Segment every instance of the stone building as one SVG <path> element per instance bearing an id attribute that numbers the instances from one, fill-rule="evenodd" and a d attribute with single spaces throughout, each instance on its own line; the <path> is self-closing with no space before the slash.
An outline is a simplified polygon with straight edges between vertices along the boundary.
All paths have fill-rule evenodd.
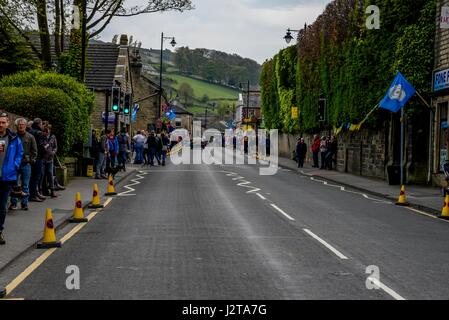
<path id="1" fill-rule="evenodd" d="M 448 138 L 449 94 L 449 29 L 440 27 L 440 21 L 444 21 L 444 16 L 449 17 L 446 13 L 449 10 L 443 10 L 443 7 L 449 7 L 449 0 L 437 0 L 437 24 L 435 39 L 434 59 L 435 58 L 432 87 L 433 91 L 432 107 L 435 111 L 434 117 L 433 134 L 433 149 L 430 156 L 433 160 L 432 167 L 432 175 L 434 184 L 441 185 L 445 185 L 442 167 L 448 158 Z"/>
<path id="2" fill-rule="evenodd" d="M 119 86 L 123 92 L 132 94 L 132 99 L 130 116 L 119 115 L 118 122 L 118 129 L 124 127 L 132 134 L 138 130 L 154 128 L 157 119 L 158 97 L 159 86 L 142 75 L 142 64 L 138 46 L 135 44 L 129 44 L 127 35 L 120 35 L 119 44 L 111 43 L 94 42 L 89 44 L 88 55 L 88 66 L 86 72 L 86 85 L 95 92 L 95 107 L 91 116 L 92 126 L 95 130 L 105 128 L 106 110 L 110 111 L 112 101 L 111 92 L 112 85 Z M 109 119 L 108 128 L 114 128 L 114 115 L 108 112 Z M 135 114 L 135 121 L 132 121 L 132 114 L 136 104 L 139 106 L 138 110 Z"/>

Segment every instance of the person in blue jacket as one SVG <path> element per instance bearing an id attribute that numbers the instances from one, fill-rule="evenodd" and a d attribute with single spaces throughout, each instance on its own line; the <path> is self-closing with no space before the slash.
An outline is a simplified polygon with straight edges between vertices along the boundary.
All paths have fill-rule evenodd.
<path id="1" fill-rule="evenodd" d="M 9 121 L 8 114 L 4 113 L 0 113 L 0 192 L 0 245 L 4 245 L 6 242 L 3 235 L 3 231 L 7 208 L 7 204 L 10 192 L 17 179 L 18 173 L 23 155 L 23 147 L 21 141 L 18 136 L 9 129 Z"/>
<path id="2" fill-rule="evenodd" d="M 111 167 L 115 167 L 117 162 L 117 157 L 119 150 L 119 145 L 117 135 L 116 137 L 115 132 L 116 131 L 112 130 L 111 131 L 108 138 L 109 148 L 110 165 Z"/>

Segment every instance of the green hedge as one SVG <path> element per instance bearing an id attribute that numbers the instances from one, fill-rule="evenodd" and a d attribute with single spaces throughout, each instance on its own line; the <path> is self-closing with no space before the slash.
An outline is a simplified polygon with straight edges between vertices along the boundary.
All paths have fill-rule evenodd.
<path id="1" fill-rule="evenodd" d="M 71 111 L 75 108 L 75 104 L 71 98 L 61 90 L 41 87 L 30 87 L 26 88 L 10 87 L 0 87 L 0 105 L 4 110 L 32 119 L 38 117 L 49 121 L 52 125 L 52 129 L 58 140 L 59 148 L 58 154 L 67 155 L 75 142 L 74 138 L 77 134 L 78 127 L 75 122 Z"/>
<path id="2" fill-rule="evenodd" d="M 88 138 L 90 126 L 90 115 L 94 106 L 94 94 L 83 85 L 71 77 L 55 73 L 42 72 L 37 70 L 34 70 L 3 77 L 0 81 L 0 88 L 20 88 L 18 92 L 23 89 L 26 92 L 33 92 L 33 88 L 40 94 L 31 100 L 34 106 L 38 106 L 37 109 L 33 107 L 21 109 L 21 112 L 9 109 L 9 111 L 31 118 L 38 117 L 49 121 L 54 126 L 62 126 L 59 122 L 63 121 L 59 109 L 49 106 L 54 112 L 51 116 L 47 116 L 48 112 L 39 113 L 35 113 L 35 110 L 41 111 L 40 106 L 50 104 L 45 99 L 41 101 L 37 100 L 44 97 L 49 92 L 58 93 L 56 98 L 60 106 L 63 102 L 65 107 L 60 110 L 70 114 L 71 122 L 64 125 L 67 134 L 61 135 L 61 137 L 66 137 L 67 139 L 64 144 L 68 143 L 65 152 L 69 151 L 73 144 L 85 142 Z M 19 95 L 17 98 L 22 103 L 27 101 L 21 100 L 23 96 Z M 17 105 L 15 102 L 16 97 L 12 97 L 13 105 Z M 44 88 L 55 89 L 48 91 L 44 90 Z M 61 95 L 65 95 L 65 98 L 61 100 Z M 11 99 L 11 95 L 7 98 Z"/>
<path id="3" fill-rule="evenodd" d="M 322 15 L 311 25 L 300 31 L 295 55 L 290 47 L 280 51 L 274 58 L 264 63 L 260 80 L 262 107 L 265 123 L 276 126 L 284 132 L 317 130 L 320 126 L 317 118 L 319 97 L 326 98 L 328 120 L 326 124 L 328 128 L 337 127 L 344 123 L 357 123 L 382 99 L 398 69 L 422 95 L 429 96 L 433 66 L 436 10 L 436 0 L 373 0 L 369 1 L 335 0 L 328 4 Z M 377 5 L 380 9 L 380 30 L 368 30 L 365 25 L 366 19 L 365 8 L 371 4 Z M 420 101 L 415 98 L 406 104 L 406 114 L 419 118 L 419 114 L 427 111 Z M 379 128 L 387 114 L 377 110 L 365 125 Z M 299 128 L 291 121 L 289 104 L 297 105 L 300 112 Z"/>

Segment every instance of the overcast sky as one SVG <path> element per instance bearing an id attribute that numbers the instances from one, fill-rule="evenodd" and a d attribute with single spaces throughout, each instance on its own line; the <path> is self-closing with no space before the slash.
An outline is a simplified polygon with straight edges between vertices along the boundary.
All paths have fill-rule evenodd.
<path id="1" fill-rule="evenodd" d="M 311 24 L 331 0 L 191 0 L 196 8 L 182 13 L 172 12 L 148 14 L 129 18 L 114 18 L 101 35 L 101 40 L 110 42 L 115 34 L 124 34 L 133 35 L 134 39 L 142 42 L 142 47 L 160 49 L 160 37 L 162 32 L 167 36 L 174 36 L 179 46 L 187 46 L 191 48 L 203 48 L 214 49 L 230 53 L 235 53 L 246 58 L 250 58 L 262 63 L 287 45 L 283 39 L 287 28 L 296 29 L 301 29 L 305 23 Z M 147 0 L 127 0 L 126 4 L 144 4 Z M 171 48 L 168 40 L 164 44 L 164 48 Z"/>

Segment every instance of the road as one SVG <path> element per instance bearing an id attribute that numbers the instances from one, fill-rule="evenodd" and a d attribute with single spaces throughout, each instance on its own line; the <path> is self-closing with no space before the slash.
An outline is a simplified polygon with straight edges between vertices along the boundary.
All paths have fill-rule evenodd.
<path id="1" fill-rule="evenodd" d="M 273 176 L 261 176 L 256 165 L 177 165 L 169 164 L 165 167 L 144 168 L 135 185 L 135 174 L 125 182 L 130 188 L 120 188 L 119 192 L 130 192 L 117 197 L 59 249 L 52 254 L 13 291 L 9 296 L 30 299 L 275 299 L 447 299 L 449 295 L 449 284 L 446 276 L 449 271 L 449 224 L 380 199 L 318 181 L 289 170 L 281 169 Z M 78 266 L 80 275 L 80 290 L 66 289 L 66 268 L 71 265 Z M 379 282 L 367 277 L 378 268 Z"/>

